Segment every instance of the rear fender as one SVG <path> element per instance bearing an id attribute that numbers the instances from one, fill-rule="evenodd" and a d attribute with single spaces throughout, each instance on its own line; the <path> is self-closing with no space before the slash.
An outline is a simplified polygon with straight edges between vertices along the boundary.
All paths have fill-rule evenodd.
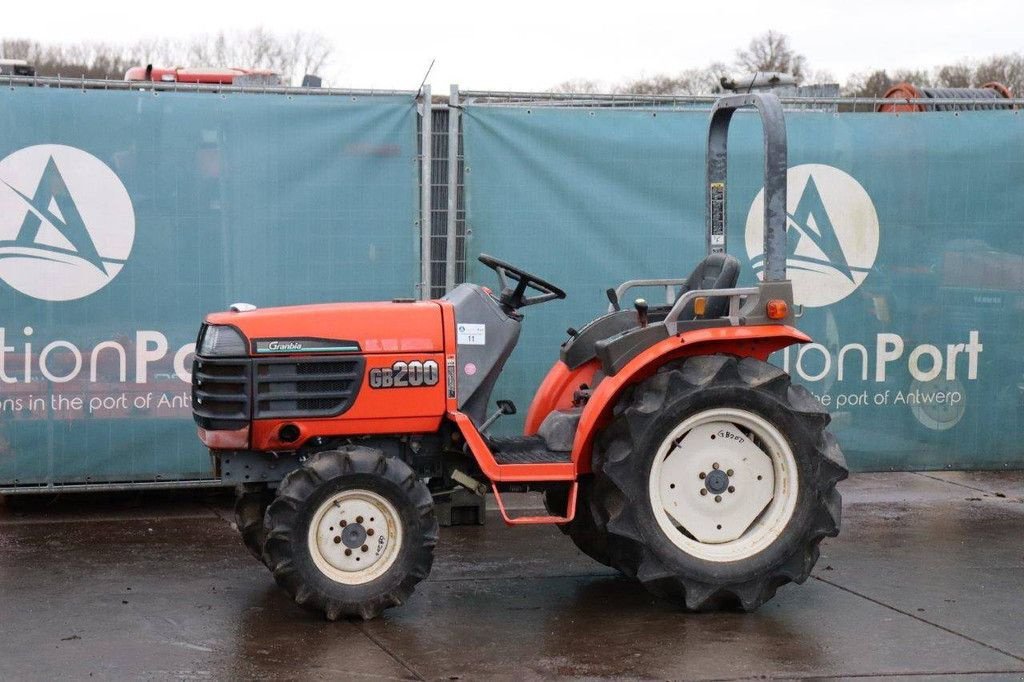
<path id="1" fill-rule="evenodd" d="M 771 353 L 796 343 L 805 343 L 811 341 L 809 336 L 788 325 L 758 325 L 746 327 L 740 326 L 718 327 L 691 331 L 660 341 L 633 358 L 615 375 L 604 378 L 597 386 L 583 410 L 574 442 L 572 460 L 578 474 L 590 473 L 591 469 L 591 455 L 594 438 L 610 419 L 613 407 L 627 387 L 651 376 L 668 361 L 695 355 L 726 354 L 753 358 L 766 361 Z"/>
<path id="2" fill-rule="evenodd" d="M 596 358 L 574 369 L 570 369 L 561 359 L 553 365 L 537 390 L 532 401 L 525 421 L 524 434 L 529 436 L 536 434 L 541 424 L 552 410 L 567 410 L 573 407 L 573 394 L 583 385 L 592 386 L 594 376 L 601 365 Z"/>

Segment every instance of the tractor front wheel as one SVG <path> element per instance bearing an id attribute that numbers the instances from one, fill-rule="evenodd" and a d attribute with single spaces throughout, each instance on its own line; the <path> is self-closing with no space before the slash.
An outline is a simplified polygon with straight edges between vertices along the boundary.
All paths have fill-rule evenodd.
<path id="1" fill-rule="evenodd" d="M 318 453 L 284 478 L 266 515 L 267 533 L 264 558 L 279 584 L 302 606 L 324 613 L 330 621 L 346 615 L 368 619 L 378 616 L 384 609 L 402 604 L 430 570 L 438 533 L 431 493 L 404 461 L 368 447 L 348 446 L 339 450 Z"/>
<path id="2" fill-rule="evenodd" d="M 235 523 L 245 547 L 258 561 L 263 562 L 263 548 L 266 537 L 264 522 L 265 511 L 274 498 L 274 492 L 264 484 L 245 484 L 238 486 L 236 491 L 235 512 Z"/>
<path id="3" fill-rule="evenodd" d="M 635 575 L 650 591 L 695 611 L 734 607 L 752 611 L 772 597 L 779 586 L 789 582 L 803 583 L 817 559 L 820 540 L 838 533 L 842 501 L 834 485 L 847 476 L 843 455 L 826 427 L 830 417 L 809 392 L 792 384 L 783 370 L 755 359 L 717 355 L 694 357 L 671 363 L 624 395 L 594 452 L 596 518 L 605 519 L 612 564 L 627 575 Z"/>

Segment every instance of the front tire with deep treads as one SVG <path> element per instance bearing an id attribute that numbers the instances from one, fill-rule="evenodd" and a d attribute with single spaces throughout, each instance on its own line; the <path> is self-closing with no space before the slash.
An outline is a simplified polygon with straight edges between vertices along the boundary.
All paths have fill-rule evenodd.
<path id="1" fill-rule="evenodd" d="M 263 558 L 278 582 L 298 604 L 323 613 L 330 621 L 345 616 L 369 619 L 407 600 L 416 585 L 430 573 L 438 532 L 431 493 L 402 459 L 386 456 L 378 449 L 360 446 L 347 446 L 341 449 L 318 453 L 284 478 L 266 514 L 267 533 Z"/>
<path id="2" fill-rule="evenodd" d="M 248 485 L 244 484 L 237 487 L 234 510 L 235 514 L 235 523 L 246 549 L 259 561 L 263 562 L 263 550 L 266 534 L 264 523 L 264 517 L 267 508 L 274 498 L 274 491 L 269 489 L 265 484 Z"/>
<path id="3" fill-rule="evenodd" d="M 845 460 L 833 436 L 825 430 L 830 415 L 806 389 L 791 384 L 789 376 L 778 367 L 753 359 L 713 354 L 666 363 L 655 375 L 627 390 L 615 408 L 613 418 L 595 445 L 593 464 L 595 479 L 592 503 L 596 528 L 606 530 L 610 563 L 626 575 L 635 576 L 653 593 L 695 610 L 737 607 L 750 612 L 765 602 L 786 582 L 803 583 L 818 557 L 820 540 L 838 533 L 842 501 L 834 485 L 847 476 Z M 754 494 L 758 499 L 744 500 L 740 496 Z"/>

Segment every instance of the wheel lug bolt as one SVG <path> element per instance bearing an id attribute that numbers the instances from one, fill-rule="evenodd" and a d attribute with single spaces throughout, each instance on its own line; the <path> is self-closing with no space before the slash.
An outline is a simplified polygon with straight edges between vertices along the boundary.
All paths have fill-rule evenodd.
<path id="1" fill-rule="evenodd" d="M 706 488 L 700 490 L 700 495 L 705 496 L 706 496 L 708 492 Z"/>
<path id="2" fill-rule="evenodd" d="M 363 552 L 367 552 L 368 550 L 368 546 L 364 544 L 363 546 L 362 544 L 361 551 Z"/>
<path id="3" fill-rule="evenodd" d="M 359 524 L 363 523 L 363 517 L 361 516 L 357 516 L 356 521 L 356 523 L 360 523 Z"/>
<path id="4" fill-rule="evenodd" d="M 347 526 L 347 522 L 346 520 L 342 520 L 340 523 L 340 526 L 343 527 Z"/>
<path id="5" fill-rule="evenodd" d="M 713 469 L 718 470 L 720 467 L 719 463 L 715 462 L 717 463 L 713 463 Z"/>
<path id="6" fill-rule="evenodd" d="M 735 491 L 735 487 L 733 486 L 729 486 L 728 488 L 728 492 L 730 493 L 734 493 Z"/>
<path id="7" fill-rule="evenodd" d="M 699 478 L 703 480 L 704 479 L 706 478 L 706 473 L 702 472 L 699 474 Z"/>
<path id="8" fill-rule="evenodd" d="M 375 532 L 374 529 L 371 528 L 367 530 L 367 535 L 369 536 L 373 536 Z"/>
<path id="9" fill-rule="evenodd" d="M 717 502 L 721 502 L 722 498 L 720 495 L 716 495 L 715 497 L 715 501 Z"/>
<path id="10" fill-rule="evenodd" d="M 728 469 L 726 473 L 730 477 L 734 475 L 734 471 L 732 469 Z"/>
<path id="11" fill-rule="evenodd" d="M 336 544 L 340 544 L 341 542 L 341 538 L 340 536 L 336 536 L 333 538 L 333 542 Z"/>
<path id="12" fill-rule="evenodd" d="M 345 551 L 345 556 L 351 556 L 352 552 L 352 550 L 347 548 Z"/>

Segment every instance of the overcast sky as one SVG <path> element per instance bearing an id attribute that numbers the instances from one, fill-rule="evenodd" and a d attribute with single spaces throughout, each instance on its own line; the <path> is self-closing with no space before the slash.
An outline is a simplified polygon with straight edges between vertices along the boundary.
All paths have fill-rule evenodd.
<path id="1" fill-rule="evenodd" d="M 232 2 L 177 0 L 169 3 L 121 2 L 49 2 L 43 12 L 36 3 L 11 0 L 0 13 L 0 35 L 48 41 L 96 40 L 131 43 L 142 37 L 185 37 L 199 33 L 264 26 L 275 31 L 320 31 L 335 43 L 336 49 L 327 73 L 333 86 L 416 89 L 432 59 L 438 60 L 429 79 L 437 93 L 455 82 L 465 89 L 544 90 L 570 78 L 592 79 L 607 86 L 644 75 L 675 72 L 717 61 L 731 62 L 737 48 L 771 27 L 789 35 L 793 46 L 807 57 L 811 71 L 826 70 L 842 81 L 851 73 L 873 68 L 925 68 L 966 58 L 980 58 L 999 52 L 1024 51 L 1024 2 L 1007 0 L 891 0 L 803 1 L 788 0 L 693 2 L 527 0 L 458 2 L 369 2 L 288 0 Z"/>

